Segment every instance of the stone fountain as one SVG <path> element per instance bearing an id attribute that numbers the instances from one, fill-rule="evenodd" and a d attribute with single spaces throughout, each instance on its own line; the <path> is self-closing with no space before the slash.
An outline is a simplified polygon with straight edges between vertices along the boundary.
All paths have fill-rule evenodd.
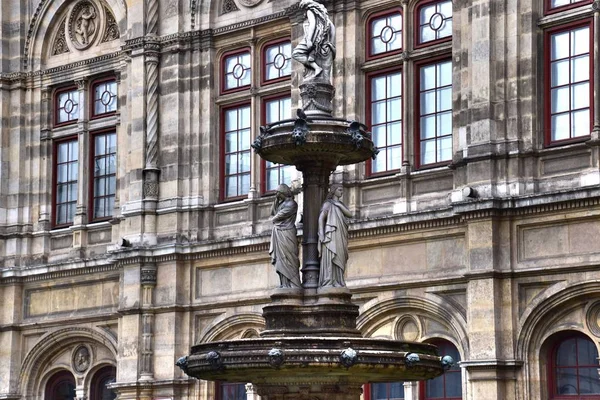
<path id="1" fill-rule="evenodd" d="M 376 156 L 377 151 L 365 124 L 332 117 L 332 102 L 334 91 L 330 77 L 332 64 L 335 57 L 335 29 L 324 6 L 312 0 L 302 0 L 300 7 L 305 10 L 304 37 L 293 51 L 292 57 L 305 66 L 305 74 L 300 89 L 303 107 L 297 110 L 297 119 L 280 121 L 261 128 L 261 133 L 252 146 L 263 159 L 280 164 L 293 165 L 303 174 L 304 203 L 303 207 L 302 282 L 299 277 L 298 248 L 294 223 L 297 207 L 287 186 L 280 187 L 272 211 L 274 225 L 270 251 L 274 265 L 281 278 L 281 287 L 273 291 L 270 304 L 262 308 L 266 326 L 260 338 L 205 343 L 193 346 L 191 355 L 181 358 L 177 363 L 187 375 L 201 379 L 253 383 L 263 400 L 358 400 L 364 383 L 430 379 L 440 375 L 453 364 L 450 357 L 439 357 L 436 346 L 422 343 L 363 338 L 355 326 L 359 308 L 351 302 L 351 295 L 344 282 L 345 261 L 347 257 L 347 218 L 350 212 L 340 201 L 342 189 L 335 187 L 328 192 L 330 175 L 338 166 L 358 163 Z"/>

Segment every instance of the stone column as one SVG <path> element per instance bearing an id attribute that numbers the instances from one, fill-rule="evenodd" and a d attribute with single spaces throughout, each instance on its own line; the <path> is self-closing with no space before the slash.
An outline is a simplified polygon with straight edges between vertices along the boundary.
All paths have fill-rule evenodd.
<path id="1" fill-rule="evenodd" d="M 152 380 L 154 376 L 153 360 L 154 332 L 154 314 L 152 310 L 154 289 L 156 285 L 157 271 L 155 264 L 143 264 L 141 270 L 142 300 L 142 334 L 140 372 L 140 380 Z"/>
<path id="2" fill-rule="evenodd" d="M 319 273 L 320 265 L 318 253 L 318 217 L 327 193 L 330 173 L 335 169 L 335 164 L 328 165 L 316 161 L 310 164 L 297 165 L 297 167 L 303 174 L 303 192 L 304 196 L 303 209 L 303 235 L 302 240 L 303 252 L 302 281 L 304 289 L 317 289 L 319 280 Z"/>
<path id="3" fill-rule="evenodd" d="M 71 229 L 73 233 L 73 239 L 74 257 L 79 257 L 83 256 L 82 252 L 87 244 L 87 237 L 85 224 L 89 223 L 87 210 L 89 185 L 85 184 L 93 172 L 90 170 L 89 165 L 90 156 L 89 151 L 88 112 L 88 100 L 89 92 L 88 88 L 89 82 L 86 77 L 76 81 L 79 92 L 79 108 L 78 131 L 78 187 L 76 211 Z"/>
<path id="4" fill-rule="evenodd" d="M 600 48 L 593 42 L 589 44 L 592 46 L 593 54 L 593 98 L 594 111 L 593 120 L 593 124 L 592 139 L 600 140 L 600 91 L 599 87 L 600 77 Z M 599 31 L 600 33 L 600 1 L 596 0 L 591 7 L 594 9 L 593 26 L 594 36 L 596 39 Z"/>

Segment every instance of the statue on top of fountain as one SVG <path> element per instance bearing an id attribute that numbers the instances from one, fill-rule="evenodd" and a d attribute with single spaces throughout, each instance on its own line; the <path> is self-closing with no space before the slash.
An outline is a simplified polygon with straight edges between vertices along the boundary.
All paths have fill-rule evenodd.
<path id="1" fill-rule="evenodd" d="M 331 71 L 336 52 L 335 47 L 335 28 L 329 17 L 327 10 L 324 5 L 313 0 L 301 0 L 299 7 L 306 10 L 306 18 L 303 24 L 304 36 L 300 42 L 294 49 L 291 56 L 297 61 L 303 64 L 305 68 L 304 77 L 304 82 L 313 81 L 319 81 L 331 84 Z"/>

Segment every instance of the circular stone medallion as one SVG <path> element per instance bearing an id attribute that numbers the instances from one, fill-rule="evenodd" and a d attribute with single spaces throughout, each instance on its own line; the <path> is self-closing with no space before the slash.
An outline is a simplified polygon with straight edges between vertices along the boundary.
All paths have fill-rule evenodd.
<path id="1" fill-rule="evenodd" d="M 263 1 L 261 0 L 240 0 L 240 3 L 245 6 L 248 7 L 253 7 L 257 5 Z"/>
<path id="2" fill-rule="evenodd" d="M 73 368 L 76 372 L 83 373 L 88 370 L 91 364 L 91 353 L 87 346 L 83 345 L 79 345 L 73 353 L 72 358 L 72 364 Z"/>
<path id="3" fill-rule="evenodd" d="M 68 27 L 69 37 L 74 47 L 79 50 L 83 50 L 90 47 L 98 35 L 100 24 L 100 16 L 97 8 L 91 1 L 85 0 L 76 4 L 71 11 L 68 23 Z"/>

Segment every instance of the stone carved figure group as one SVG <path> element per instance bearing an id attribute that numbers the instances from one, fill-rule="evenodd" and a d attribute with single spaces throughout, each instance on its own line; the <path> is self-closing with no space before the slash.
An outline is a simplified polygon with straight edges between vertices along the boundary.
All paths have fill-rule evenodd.
<path id="1" fill-rule="evenodd" d="M 345 287 L 345 271 L 348 258 L 348 219 L 352 217 L 352 213 L 342 202 L 343 189 L 341 185 L 335 183 L 331 187 L 321 208 L 318 220 L 318 245 L 320 261 L 319 287 Z M 291 189 L 283 183 L 278 189 L 271 211 L 271 218 L 273 225 L 269 253 L 271 257 L 271 262 L 279 276 L 281 288 L 301 288 L 299 272 L 298 243 L 295 223 L 298 207 Z"/>

